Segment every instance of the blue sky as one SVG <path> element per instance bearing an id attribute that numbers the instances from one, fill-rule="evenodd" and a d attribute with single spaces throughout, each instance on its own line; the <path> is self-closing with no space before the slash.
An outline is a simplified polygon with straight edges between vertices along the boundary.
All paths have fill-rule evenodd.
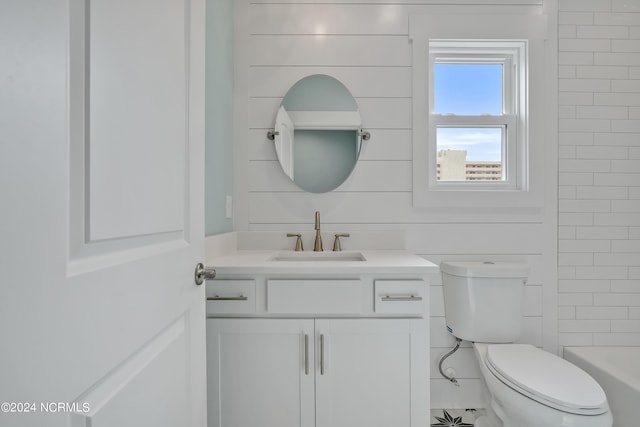
<path id="1" fill-rule="evenodd" d="M 475 115 L 489 114 L 494 115 L 502 114 L 502 66 L 498 64 L 435 64 L 434 83 L 434 112 L 440 114 Z M 437 134 L 438 150 L 447 149 L 462 149 L 467 150 L 467 160 L 501 160 L 501 130 L 496 128 L 439 128 Z"/>

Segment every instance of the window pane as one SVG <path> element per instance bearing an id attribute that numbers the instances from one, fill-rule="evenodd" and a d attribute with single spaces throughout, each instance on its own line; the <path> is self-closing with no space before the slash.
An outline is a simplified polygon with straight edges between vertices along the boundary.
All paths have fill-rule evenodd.
<path id="1" fill-rule="evenodd" d="M 437 181 L 503 181 L 504 177 L 502 161 L 503 157 L 504 126 L 498 127 L 438 127 L 436 133 L 437 163 Z"/>
<path id="2" fill-rule="evenodd" d="M 449 63 L 435 63 L 434 68 L 434 109 L 436 114 L 479 115 L 485 114 L 498 115 L 503 114 L 503 77 L 501 64 L 471 64 Z"/>

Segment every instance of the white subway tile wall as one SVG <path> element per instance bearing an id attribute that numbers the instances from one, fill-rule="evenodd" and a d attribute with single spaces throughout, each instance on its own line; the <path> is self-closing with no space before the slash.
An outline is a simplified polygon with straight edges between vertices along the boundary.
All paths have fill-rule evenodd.
<path id="1" fill-rule="evenodd" d="M 561 346 L 580 345 L 640 345 L 640 4 L 640 0 L 559 0 L 559 241 L 558 299 L 559 341 Z"/>

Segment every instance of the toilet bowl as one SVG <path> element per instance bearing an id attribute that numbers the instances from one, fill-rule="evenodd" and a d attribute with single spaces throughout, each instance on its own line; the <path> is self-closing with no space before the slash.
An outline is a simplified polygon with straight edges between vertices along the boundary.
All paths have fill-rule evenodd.
<path id="1" fill-rule="evenodd" d="M 498 262 L 442 262 L 441 266 L 445 303 L 445 316 L 449 332 L 459 339 L 471 341 L 480 369 L 486 406 L 486 415 L 478 418 L 475 425 L 481 427 L 611 427 L 613 422 L 604 391 L 594 379 L 575 365 L 555 355 L 528 344 L 513 344 L 520 336 L 522 314 L 521 310 L 525 284 L 529 269 L 525 264 Z"/>
<path id="2" fill-rule="evenodd" d="M 489 427 L 537 427 L 550 426 L 611 427 L 612 418 L 604 392 L 595 380 L 579 368 L 552 354 L 529 345 L 521 344 L 498 344 L 472 343 L 479 364 L 484 385 L 487 389 L 489 415 L 477 425 Z"/>

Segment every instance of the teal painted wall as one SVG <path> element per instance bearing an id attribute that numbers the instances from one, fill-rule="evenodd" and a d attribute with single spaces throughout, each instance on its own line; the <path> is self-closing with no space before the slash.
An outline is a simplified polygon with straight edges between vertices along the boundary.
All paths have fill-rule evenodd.
<path id="1" fill-rule="evenodd" d="M 347 88 L 339 81 L 331 76 L 316 74 L 301 79 L 288 90 L 282 104 L 286 110 L 293 111 L 354 111 L 358 110 L 357 103 Z"/>
<path id="2" fill-rule="evenodd" d="M 333 190 L 342 184 L 350 175 L 357 161 L 358 153 L 358 138 L 356 130 L 296 130 L 294 135 L 295 141 L 294 148 L 294 181 L 301 189 L 313 193 L 322 193 Z"/>
<path id="3" fill-rule="evenodd" d="M 207 0 L 206 33 L 206 91 L 205 112 L 206 116 L 205 135 L 205 234 L 212 235 L 232 231 L 233 225 L 232 219 L 226 219 L 226 196 L 231 196 L 233 189 L 232 171 L 233 159 L 232 99 L 233 77 L 233 0 Z"/>

